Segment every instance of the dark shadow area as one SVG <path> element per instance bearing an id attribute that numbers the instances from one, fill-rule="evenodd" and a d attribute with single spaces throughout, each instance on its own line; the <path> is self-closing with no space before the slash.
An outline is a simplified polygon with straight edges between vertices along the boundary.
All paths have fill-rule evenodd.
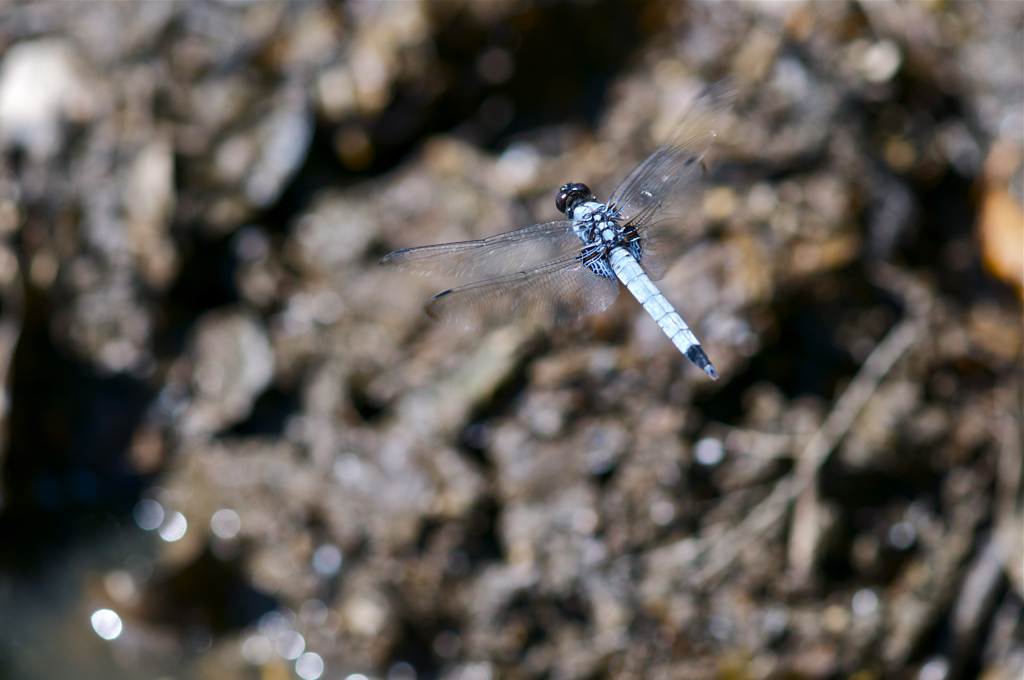
<path id="1" fill-rule="evenodd" d="M 223 562 L 207 550 L 192 563 L 161 582 L 149 587 L 143 595 L 143 610 L 152 622 L 177 626 L 198 633 L 204 628 L 211 634 L 240 629 L 263 614 L 272 610 L 278 605 L 274 599 L 253 589 L 241 571 L 237 559 Z"/>
<path id="2" fill-rule="evenodd" d="M 178 279 L 167 292 L 160 304 L 161 316 L 154 338 L 154 353 L 159 357 L 177 356 L 184 351 L 188 332 L 196 318 L 203 313 L 215 308 L 238 302 L 238 296 L 234 286 L 234 274 L 237 263 L 233 251 L 231 234 L 213 238 L 193 232 L 186 234 L 179 231 L 175 235 L 183 261 Z"/>
<path id="3" fill-rule="evenodd" d="M 469 514 L 464 538 L 460 548 L 468 559 L 470 568 L 488 562 L 496 562 L 502 560 L 504 556 L 497 532 L 497 527 L 499 508 L 494 499 L 489 496 L 482 499 Z"/>
<path id="4" fill-rule="evenodd" d="M 629 63 L 642 36 L 637 32 L 642 5 L 626 2 L 607 2 L 586 6 L 573 3 L 529 4 L 524 11 L 486 28 L 478 25 L 469 11 L 461 8 L 435 37 L 440 61 L 451 88 L 427 109 L 425 129 L 452 129 L 487 148 L 501 148 L 502 141 L 519 133 L 557 123 L 580 121 L 592 127 L 606 102 L 606 88 Z M 487 83 L 485 59 L 496 51 L 511 55 L 515 65 L 507 81 Z M 566 32 L 571 32 L 574 39 L 567 39 Z"/>
<path id="5" fill-rule="evenodd" d="M 397 639 L 393 644 L 392 653 L 384 668 L 393 668 L 395 664 L 404 663 L 411 665 L 415 671 L 417 680 L 434 680 L 440 676 L 441 668 L 439 661 L 444 661 L 433 651 L 433 641 L 439 633 L 449 629 L 439 621 L 432 621 L 434 625 L 426 627 L 421 620 L 413 621 L 402 619 L 401 628 L 397 635 Z"/>
<path id="6" fill-rule="evenodd" d="M 145 382 L 126 375 L 99 376 L 91 365 L 73 360 L 52 343 L 46 317 L 47 304 L 34 289 L 29 289 L 23 333 L 13 358 L 12 400 L 9 449 L 3 466 L 4 506 L 0 516 L 0 532 L 6 549 L 0 551 L 0 567 L 33 570 L 92 528 L 109 525 L 113 519 L 128 514 L 149 480 L 135 473 L 126 458 L 128 445 L 152 395 Z"/>
<path id="7" fill-rule="evenodd" d="M 293 391 L 288 391 L 276 386 L 272 386 L 259 396 L 253 406 L 252 412 L 247 419 L 237 424 L 228 431 L 227 435 L 244 436 L 279 435 L 283 433 L 289 416 L 300 408 L 300 396 Z"/>
<path id="8" fill-rule="evenodd" d="M 743 395 L 754 384 L 765 381 L 775 385 L 789 398 L 811 395 L 831 401 L 839 382 L 852 378 L 860 366 L 838 342 L 837 332 L 846 313 L 871 306 L 892 310 L 891 318 L 899 311 L 887 292 L 872 287 L 865 281 L 858 262 L 838 271 L 827 274 L 799 289 L 782 292 L 771 308 L 775 324 L 766 336 L 766 344 L 757 355 L 751 358 L 744 372 L 733 378 L 719 391 L 696 397 L 694 401 L 707 419 L 735 425 L 744 412 Z"/>

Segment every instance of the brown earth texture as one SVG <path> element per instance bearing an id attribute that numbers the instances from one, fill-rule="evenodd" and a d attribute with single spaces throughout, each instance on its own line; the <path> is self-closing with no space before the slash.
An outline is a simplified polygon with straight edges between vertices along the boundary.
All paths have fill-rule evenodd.
<path id="1" fill-rule="evenodd" d="M 279 680 L 815 680 L 1019 680 L 1024 672 L 1024 502 L 1022 498 L 1022 269 L 1024 265 L 1024 5 L 1020 2 L 691 2 L 573 0 L 224 2 L 37 2 L 0 5 L 0 679 Z M 706 159 L 705 184 L 673 208 L 688 242 L 658 286 L 700 337 L 721 378 L 714 382 L 688 362 L 627 292 L 603 312 L 555 329 L 510 325 L 469 332 L 429 320 L 423 304 L 459 280 L 383 270 L 377 261 L 393 249 L 480 238 L 559 218 L 553 196 L 565 181 L 586 182 L 601 199 L 667 136 L 702 87 L 731 76 L 737 96 Z"/>

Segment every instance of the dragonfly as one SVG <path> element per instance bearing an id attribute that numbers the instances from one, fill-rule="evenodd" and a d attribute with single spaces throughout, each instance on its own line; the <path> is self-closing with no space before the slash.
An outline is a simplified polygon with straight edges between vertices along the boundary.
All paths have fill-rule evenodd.
<path id="1" fill-rule="evenodd" d="M 516 322 L 547 326 L 566 324 L 607 309 L 618 296 L 622 282 L 686 358 L 715 380 L 719 375 L 692 331 L 655 285 L 686 246 L 685 221 L 671 209 L 694 192 L 706 173 L 704 159 L 732 105 L 736 90 L 729 78 L 710 85 L 697 96 L 667 142 L 656 149 L 619 184 L 605 203 L 599 202 L 585 183 L 567 182 L 556 194 L 556 206 L 566 219 L 542 223 L 483 239 L 395 250 L 378 262 L 385 268 L 419 274 L 485 278 L 441 292 L 427 302 L 426 311 L 431 318 L 469 328 L 484 328 Z"/>

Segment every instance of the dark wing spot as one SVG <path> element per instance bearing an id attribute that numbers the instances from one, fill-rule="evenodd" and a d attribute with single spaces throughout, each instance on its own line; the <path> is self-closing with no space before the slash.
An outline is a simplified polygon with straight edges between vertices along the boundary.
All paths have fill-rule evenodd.
<path id="1" fill-rule="evenodd" d="M 435 302 L 441 298 L 453 292 L 454 289 L 448 289 L 433 296 L 427 304 L 425 308 L 425 311 L 430 318 L 437 321 L 441 318 L 436 309 Z"/>

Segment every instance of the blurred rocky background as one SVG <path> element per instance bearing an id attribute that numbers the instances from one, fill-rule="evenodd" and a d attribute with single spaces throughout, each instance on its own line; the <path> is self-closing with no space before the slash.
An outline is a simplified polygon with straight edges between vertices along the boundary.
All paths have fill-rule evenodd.
<path id="1" fill-rule="evenodd" d="M 0 678 L 479 680 L 675 678 L 1020 679 L 1024 665 L 1024 525 L 1021 490 L 1024 6 L 1019 2 L 688 3 L 526 0 L 525 1 L 9 3 L 0 8 L 0 433 L 3 441 L 0 513 Z M 376 260 L 394 248 L 476 238 L 555 218 L 554 193 L 565 180 L 586 181 L 603 197 L 663 137 L 703 84 L 734 75 L 739 100 L 709 159 L 709 191 L 683 207 L 696 241 L 660 286 L 702 339 L 723 379 L 713 383 L 689 364 L 628 294 L 605 313 L 548 333 L 512 327 L 474 336 L 428 323 L 421 305 L 451 282 L 381 271 Z"/>

